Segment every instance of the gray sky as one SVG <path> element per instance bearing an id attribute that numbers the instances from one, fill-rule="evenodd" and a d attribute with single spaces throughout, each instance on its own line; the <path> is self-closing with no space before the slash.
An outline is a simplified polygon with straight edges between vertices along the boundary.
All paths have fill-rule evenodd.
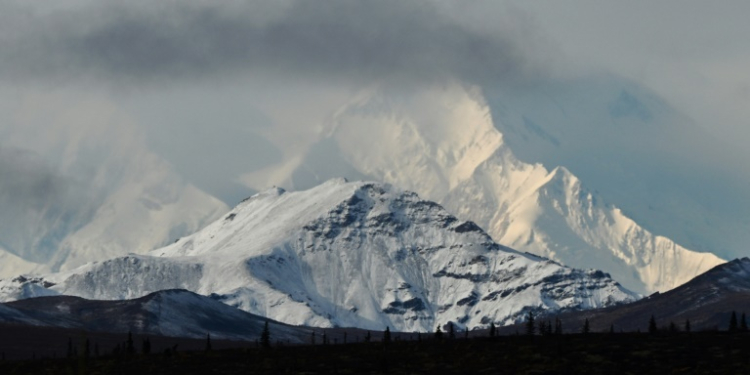
<path id="1" fill-rule="evenodd" d="M 739 0 L 707 1 L 695 0 L 622 1 L 592 0 L 557 1 L 540 0 L 514 3 L 533 17 L 540 33 L 550 36 L 569 60 L 580 69 L 606 69 L 636 80 L 657 91 L 668 101 L 692 117 L 701 125 L 715 132 L 718 136 L 742 146 L 750 142 L 750 45 L 750 24 L 746 21 L 750 12 L 750 2 Z"/>
<path id="2" fill-rule="evenodd" d="M 38 94 L 53 89 L 69 103 L 94 97 L 129 118 L 115 126 L 129 126 L 142 133 L 149 147 L 168 159 L 186 178 L 231 204 L 247 193 L 236 177 L 283 159 L 284 150 L 307 140 L 315 125 L 360 87 L 377 81 L 409 86 L 455 78 L 484 85 L 526 84 L 562 75 L 609 71 L 643 82 L 718 135 L 739 145 L 750 141 L 750 44 L 749 2 L 743 1 L 714 2 L 675 0 L 621 2 L 596 0 L 543 1 L 436 0 L 320 1 L 287 0 L 241 1 L 102 1 L 80 0 L 33 2 L 18 0 L 0 0 L 0 81 L 5 87 L 0 96 L 13 102 L 0 120 L 0 131 L 12 132 L 19 113 L 60 106 L 58 98 Z M 53 142 L 41 134 L 35 147 L 31 139 L 27 145 L 41 154 Z"/>

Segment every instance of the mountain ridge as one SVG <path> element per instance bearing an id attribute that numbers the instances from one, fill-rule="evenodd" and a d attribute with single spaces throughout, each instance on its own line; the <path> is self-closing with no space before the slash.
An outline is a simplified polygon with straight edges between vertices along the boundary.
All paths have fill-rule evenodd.
<path id="1" fill-rule="evenodd" d="M 414 193 L 402 191 L 387 184 L 355 182 L 336 179 L 306 191 L 286 192 L 277 188 L 266 190 L 244 201 L 226 215 L 200 231 L 147 255 L 134 255 L 91 264 L 66 275 L 51 275 L 48 281 L 57 284 L 49 288 L 58 293 L 97 299 L 117 299 L 132 298 L 158 289 L 185 288 L 250 312 L 288 323 L 323 327 L 346 326 L 381 330 L 388 326 L 401 331 L 432 331 L 436 325 L 452 322 L 460 327 L 482 327 L 494 322 L 500 325 L 518 321 L 528 311 L 583 309 L 610 305 L 637 299 L 637 295 L 625 289 L 603 272 L 574 270 L 535 255 L 521 253 L 498 244 L 473 222 L 459 220 L 434 202 L 423 200 Z"/>
<path id="2" fill-rule="evenodd" d="M 356 174 L 418 192 L 426 198 L 441 204 L 458 216 L 473 220 L 498 242 L 520 250 L 551 258 L 574 267 L 603 269 L 632 290 L 645 294 L 671 289 L 724 260 L 712 254 L 695 252 L 641 227 L 615 206 L 606 202 L 597 192 L 588 190 L 565 166 L 545 166 L 540 163 L 527 163 L 518 159 L 498 128 L 503 127 L 492 117 L 496 110 L 489 107 L 480 89 L 457 84 L 451 86 L 427 89 L 408 94 L 391 92 L 386 89 L 365 90 L 333 114 L 319 141 L 335 153 L 327 155 L 326 163 L 311 164 L 305 150 L 282 167 L 271 167 L 267 170 L 245 176 L 245 182 L 257 188 L 269 182 L 280 186 L 305 187 L 307 182 L 301 176 L 313 175 L 316 179 L 336 173 L 319 165 L 346 165 L 345 170 L 356 170 Z M 285 174 L 279 170 L 294 171 Z"/>

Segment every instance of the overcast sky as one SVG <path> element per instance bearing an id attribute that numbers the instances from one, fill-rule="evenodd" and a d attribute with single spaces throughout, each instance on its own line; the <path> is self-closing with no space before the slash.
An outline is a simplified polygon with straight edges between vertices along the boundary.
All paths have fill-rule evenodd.
<path id="1" fill-rule="evenodd" d="M 707 1 L 695 0 L 622 1 L 590 0 L 557 1 L 540 0 L 512 2 L 525 11 L 534 19 L 539 32 L 552 38 L 566 56 L 582 69 L 606 69 L 637 80 L 660 93 L 664 98 L 725 139 L 744 145 L 750 142 L 750 37 L 750 23 L 746 20 L 750 12 L 750 2 L 739 0 Z"/>
<path id="2" fill-rule="evenodd" d="M 0 82 L 3 86 L 0 133 L 7 136 L 0 147 L 30 148 L 43 153 L 52 141 L 26 136 L 25 143 L 10 141 L 20 125 L 19 113 L 50 112 L 46 118 L 58 119 L 63 107 L 93 100 L 112 107 L 120 119 L 111 127 L 131 127 L 144 134 L 146 145 L 169 160 L 189 180 L 231 204 L 247 193 L 236 177 L 283 159 L 285 151 L 308 139 L 316 124 L 360 86 L 378 82 L 408 86 L 455 78 L 484 85 L 513 85 L 565 74 L 610 71 L 643 83 L 721 137 L 739 145 L 750 142 L 750 25 L 750 1 L 709 2 L 684 0 L 636 1 L 569 0 L 565 1 L 413 0 L 350 1 L 346 0 L 182 1 L 42 1 L 0 0 Z M 86 130 L 73 117 L 65 123 Z M 20 168 L 0 169 L 18 173 Z"/>

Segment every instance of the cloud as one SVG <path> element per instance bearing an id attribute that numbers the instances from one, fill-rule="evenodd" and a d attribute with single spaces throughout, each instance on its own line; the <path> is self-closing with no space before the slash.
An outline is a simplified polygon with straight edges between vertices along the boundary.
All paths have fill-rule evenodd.
<path id="1" fill-rule="evenodd" d="M 17 206 L 33 208 L 42 206 L 43 202 L 36 198 L 55 199 L 64 193 L 67 184 L 64 179 L 53 171 L 33 154 L 27 151 L 5 147 L 0 147 L 0 195 L 3 202 Z"/>
<path id="2" fill-rule="evenodd" d="M 166 83 L 176 81 L 225 78 L 238 75 L 271 76 L 327 82 L 368 82 L 372 80 L 399 82 L 431 82 L 446 77 L 455 77 L 477 83 L 513 80 L 533 76 L 533 64 L 525 56 L 523 43 L 495 32 L 499 29 L 481 29 L 470 25 L 447 13 L 456 9 L 447 8 L 434 1 L 369 0 L 287 1 L 264 0 L 246 3 L 225 1 L 197 2 L 166 1 L 158 2 L 96 3 L 42 12 L 14 3 L 3 3 L 3 37 L 0 41 L 1 75 L 7 80 L 25 81 L 34 79 L 44 81 L 91 79 L 124 83 Z"/>
<path id="3" fill-rule="evenodd" d="M 76 227 L 79 223 L 78 219 L 91 214 L 84 203 L 89 198 L 79 184 L 75 184 L 71 179 L 56 172 L 37 155 L 29 151 L 0 145 L 0 206 L 2 210 L 0 217 L 0 247 L 17 254 L 23 254 L 24 258 L 34 261 L 43 261 L 49 256 L 47 244 L 59 242 L 63 233 Z"/>

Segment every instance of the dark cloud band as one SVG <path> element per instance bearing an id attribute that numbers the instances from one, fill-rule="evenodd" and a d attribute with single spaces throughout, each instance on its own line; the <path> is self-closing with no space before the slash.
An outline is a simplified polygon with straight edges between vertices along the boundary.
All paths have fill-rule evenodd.
<path id="1" fill-rule="evenodd" d="M 178 2 L 130 3 L 126 6 L 113 4 L 79 7 L 42 16 L 18 11 L 2 30 L 5 36 L 0 43 L 0 56 L 5 62 L 0 74 L 11 79 L 89 78 L 109 80 L 145 82 L 208 78 L 231 74 L 267 75 L 308 79 L 356 81 L 360 80 L 429 81 L 446 77 L 454 77 L 475 82 L 511 79 L 527 72 L 527 63 L 516 43 L 502 36 L 470 29 L 442 11 L 434 2 L 389 0 L 367 1 L 347 1 L 343 0 L 309 1 L 295 0 L 285 2 L 257 1 L 242 5 L 236 3 L 212 2 L 201 5 Z"/>

